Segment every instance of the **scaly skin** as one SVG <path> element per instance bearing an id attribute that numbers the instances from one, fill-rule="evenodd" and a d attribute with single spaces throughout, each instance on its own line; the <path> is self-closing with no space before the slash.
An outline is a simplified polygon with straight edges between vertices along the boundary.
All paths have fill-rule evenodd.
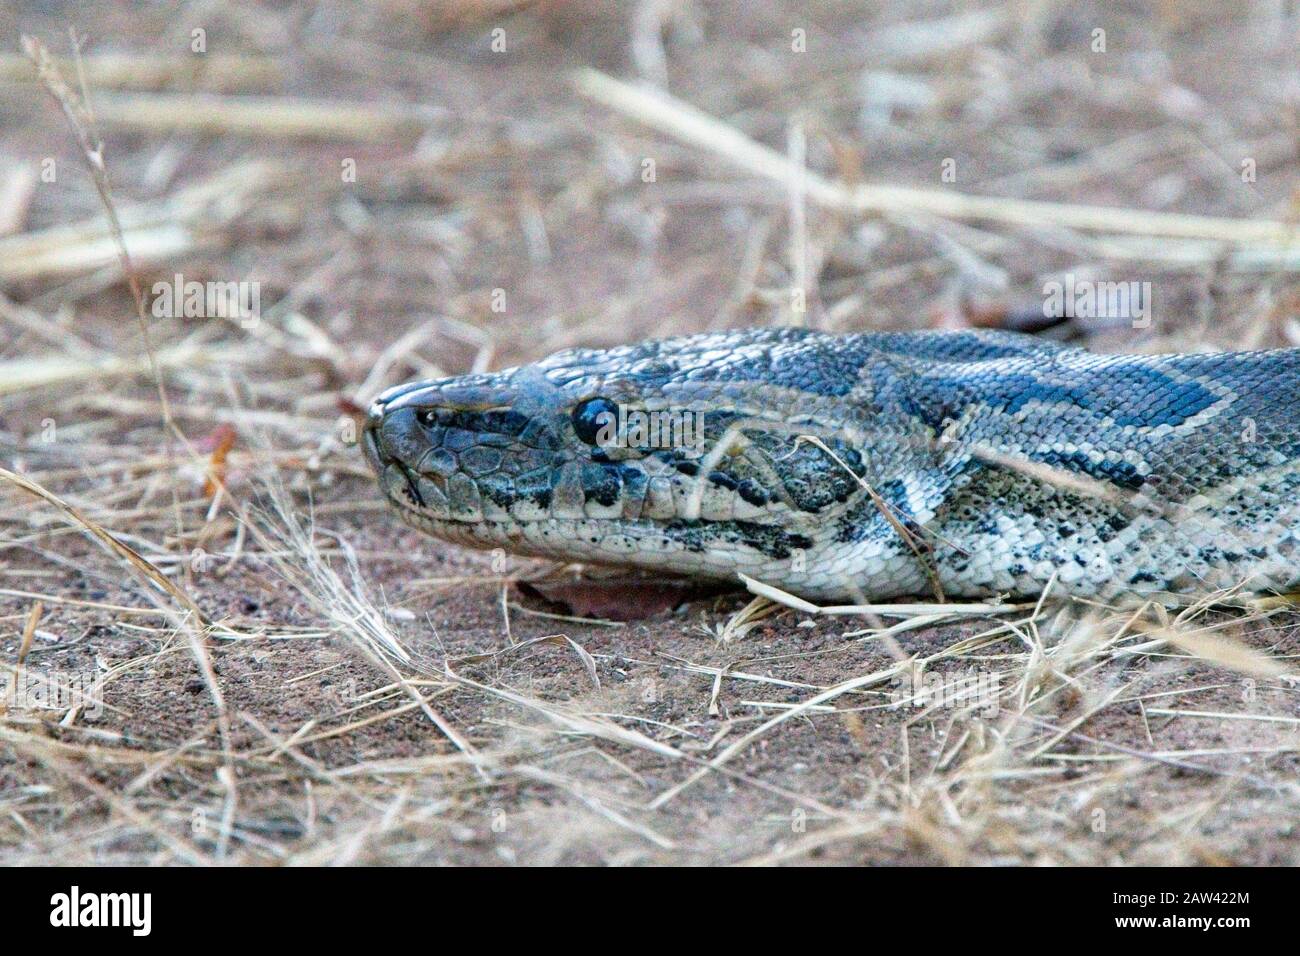
<path id="1" fill-rule="evenodd" d="M 1165 599 L 1245 585 L 1249 590 L 1292 590 L 1300 580 L 1296 562 L 1300 491 L 1300 350 L 1182 355 L 1103 356 L 1002 332 L 825 334 L 801 329 L 757 329 L 665 340 L 606 350 L 571 349 L 519 369 L 399 386 L 379 396 L 362 441 L 386 495 L 406 521 L 441 538 L 478 547 L 734 580 L 738 572 L 815 600 L 858 600 L 941 593 L 948 597 L 1034 596 L 1053 578 L 1064 593 L 1108 599 L 1137 596 Z M 633 433 L 631 445 L 591 430 L 601 411 L 616 406 L 627 412 L 672 413 L 700 429 L 689 446 L 654 447 Z"/>

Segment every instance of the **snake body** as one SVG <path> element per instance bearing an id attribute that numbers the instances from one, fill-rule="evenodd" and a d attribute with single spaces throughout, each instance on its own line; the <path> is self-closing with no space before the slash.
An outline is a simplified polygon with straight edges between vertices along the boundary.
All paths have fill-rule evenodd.
<path id="1" fill-rule="evenodd" d="M 1101 355 L 1016 334 L 990 331 L 828 334 L 804 329 L 756 329 L 661 340 L 604 350 L 571 349 L 517 369 L 398 386 L 375 400 L 362 442 L 390 502 L 408 523 L 449 541 L 521 553 L 735 580 L 739 573 L 812 599 L 857 601 L 939 593 L 946 597 L 1034 596 L 1050 583 L 1065 593 L 1100 598 L 1167 596 L 1244 587 L 1257 592 L 1295 589 L 1300 511 L 1300 350 L 1150 355 Z M 664 423 L 657 436 L 643 426 L 648 421 Z"/>

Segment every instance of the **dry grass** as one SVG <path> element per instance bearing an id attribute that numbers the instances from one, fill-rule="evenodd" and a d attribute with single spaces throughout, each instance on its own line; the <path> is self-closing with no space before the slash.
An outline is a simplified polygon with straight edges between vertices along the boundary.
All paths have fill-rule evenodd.
<path id="1" fill-rule="evenodd" d="M 359 18 L 259 7 L 260 34 L 240 28 L 241 3 L 200 25 L 152 6 L 72 25 L 28 7 L 0 13 L 0 29 L 37 36 L 63 58 L 0 59 L 0 243 L 0 679 L 13 689 L 38 676 L 97 680 L 74 704 L 46 710 L 9 706 L 0 717 L 0 859 L 7 863 L 786 862 L 1300 863 L 1300 645 L 1289 606 L 1206 594 L 1175 610 L 1068 603 L 813 607 L 752 581 L 754 596 L 694 602 L 683 613 L 620 625 L 552 613 L 510 590 L 539 567 L 443 547 L 390 520 L 354 446 L 356 405 L 395 381 L 523 361 L 562 346 L 778 320 L 836 329 L 990 323 L 1039 306 L 1044 280 L 1066 274 L 1151 281 L 1157 297 L 1151 329 L 1082 324 L 1097 349 L 1268 347 L 1300 340 L 1297 118 L 1292 21 L 1268 5 L 1165 5 L 1159 12 L 1059 4 L 853 11 L 836 5 L 599 3 L 463 4 L 390 0 Z M 130 291 L 179 274 L 195 279 L 259 281 L 261 320 L 141 318 Z M 66 41 L 68 26 L 96 30 L 79 60 Z M 1107 53 L 1090 50 L 1096 27 L 1107 29 Z M 197 25 L 212 52 L 188 52 Z"/>

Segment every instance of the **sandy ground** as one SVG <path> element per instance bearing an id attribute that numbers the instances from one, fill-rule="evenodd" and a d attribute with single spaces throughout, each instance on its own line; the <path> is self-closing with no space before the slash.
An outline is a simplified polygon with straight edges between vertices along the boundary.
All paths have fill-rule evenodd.
<path id="1" fill-rule="evenodd" d="M 421 536 L 388 516 L 355 446 L 351 410 L 389 383 L 531 360 L 563 346 L 799 319 L 833 330 L 1010 324 L 1041 309 L 1045 282 L 1067 275 L 1151 283 L 1151 323 L 1076 321 L 1072 334 L 1100 351 L 1300 345 L 1295 251 L 1237 238 L 1223 220 L 1296 221 L 1299 22 L 1283 3 L 979 5 L 442 3 L 390 0 L 360 11 L 344 4 L 10 5 L 0 9 L 0 35 L 12 38 L 0 74 L 0 466 L 33 481 L 45 498 L 0 481 L 0 665 L 9 684 L 85 679 L 92 696 L 46 711 L 12 699 L 0 721 L 0 860 L 9 863 L 1102 863 L 1300 863 L 1296 615 L 1291 610 L 1140 612 L 1050 602 L 984 618 L 812 618 L 724 592 L 651 611 L 643 585 L 607 586 L 628 621 L 601 621 L 576 570 L 462 550 Z M 855 212 L 813 198 L 792 215 L 790 186 L 576 90 L 576 69 L 649 83 L 784 156 L 803 135 L 809 172 L 850 190 L 859 183 L 1130 210 L 1129 227 L 1073 228 L 1059 205 L 989 217 L 939 216 L 912 203 Z M 169 427 L 98 192 L 62 111 L 17 49 L 23 33 L 65 56 L 75 25 L 113 194 L 145 290 L 172 278 L 258 282 L 260 321 L 150 318 L 147 332 L 175 427 Z M 1191 239 L 1151 212 L 1208 215 Z M 809 310 L 792 315 L 790 287 L 803 281 Z"/>

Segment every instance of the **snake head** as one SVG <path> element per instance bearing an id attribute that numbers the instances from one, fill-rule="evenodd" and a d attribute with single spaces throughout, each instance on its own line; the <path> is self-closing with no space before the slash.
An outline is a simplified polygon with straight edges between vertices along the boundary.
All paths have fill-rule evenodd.
<path id="1" fill-rule="evenodd" d="M 604 350 L 568 349 L 534 365 L 399 386 L 379 395 L 370 411 L 362 444 L 389 501 L 409 524 L 447 540 L 519 553 L 733 579 L 737 571 L 778 581 L 817 573 L 817 560 L 834 560 L 846 513 L 862 496 L 856 474 L 864 459 L 843 433 L 849 410 L 842 395 L 818 395 L 801 381 L 782 382 L 782 362 L 792 376 L 809 367 L 800 352 L 823 342 L 800 329 L 753 332 L 740 345 L 723 335 L 706 335 Z M 803 433 L 820 435 L 819 444 L 799 441 Z"/>

